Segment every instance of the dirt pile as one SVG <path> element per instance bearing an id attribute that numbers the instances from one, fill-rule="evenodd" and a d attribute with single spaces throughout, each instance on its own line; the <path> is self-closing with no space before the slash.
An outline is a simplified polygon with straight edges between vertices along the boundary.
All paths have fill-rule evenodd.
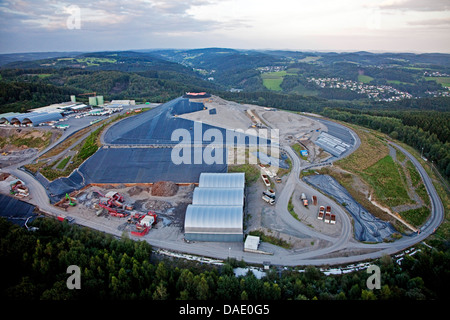
<path id="1" fill-rule="evenodd" d="M 178 184 L 177 186 L 174 182 L 168 181 L 161 181 L 154 184 L 151 189 L 151 195 L 154 196 L 161 196 L 165 197 L 174 196 L 178 191 Z"/>
<path id="2" fill-rule="evenodd" d="M 145 190 L 139 186 L 134 186 L 132 187 L 128 190 L 128 193 L 130 196 L 134 196 L 139 194 L 143 191 Z"/>
<path id="3" fill-rule="evenodd" d="M 3 172 L 1 173 L 0 174 L 0 181 L 3 181 L 7 179 L 10 175 L 9 173 Z"/>

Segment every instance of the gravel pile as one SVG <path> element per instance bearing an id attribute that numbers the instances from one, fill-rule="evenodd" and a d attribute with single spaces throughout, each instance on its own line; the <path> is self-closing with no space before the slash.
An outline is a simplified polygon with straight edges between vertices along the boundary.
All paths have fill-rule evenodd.
<path id="1" fill-rule="evenodd" d="M 161 181 L 156 183 L 152 186 L 151 193 L 152 196 L 161 196 L 165 197 L 174 196 L 178 191 L 178 184 L 177 186 L 174 182 L 168 181 Z"/>

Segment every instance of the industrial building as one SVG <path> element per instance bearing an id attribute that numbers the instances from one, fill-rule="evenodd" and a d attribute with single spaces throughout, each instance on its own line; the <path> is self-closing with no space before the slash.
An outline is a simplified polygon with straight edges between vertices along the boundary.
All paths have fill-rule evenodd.
<path id="1" fill-rule="evenodd" d="M 194 189 L 192 205 L 231 205 L 244 206 L 244 188 L 201 188 L 199 187 Z"/>
<path id="2" fill-rule="evenodd" d="M 45 123 L 45 124 L 58 121 L 62 118 L 62 114 L 58 112 L 52 112 L 50 113 L 43 113 L 25 117 L 22 121 L 21 124 L 29 126 L 37 126 Z"/>
<path id="3" fill-rule="evenodd" d="M 29 109 L 27 113 L 14 113 L 12 112 L 8 113 L 0 114 L 0 124 L 8 125 L 21 126 L 37 126 L 47 124 L 52 124 L 62 119 L 64 115 L 79 112 L 84 112 L 92 108 L 88 105 L 69 102 L 64 102 L 62 103 L 49 105 L 44 107 Z"/>
<path id="4" fill-rule="evenodd" d="M 193 203 L 187 207 L 185 219 L 185 239 L 192 241 L 210 241 L 233 242 L 243 241 L 243 225 L 244 207 L 245 199 L 244 195 L 245 183 L 245 173 L 201 173 L 199 181 L 199 186 L 194 190 L 193 199 Z"/>
<path id="5" fill-rule="evenodd" d="M 205 206 L 189 205 L 186 211 L 185 226 L 185 238 L 190 241 L 211 241 L 232 242 L 243 241 L 243 210 L 242 206 Z"/>
<path id="6" fill-rule="evenodd" d="M 199 180 L 199 187 L 206 188 L 244 188 L 245 184 L 245 173 L 225 173 L 227 174 L 219 173 L 201 173 Z"/>
<path id="7" fill-rule="evenodd" d="M 62 118 L 62 114 L 59 112 L 30 112 L 28 113 L 17 113 L 3 114 L 0 119 L 0 123 L 14 125 L 18 126 L 22 125 L 27 126 L 37 126 L 46 123 L 56 122 Z"/>

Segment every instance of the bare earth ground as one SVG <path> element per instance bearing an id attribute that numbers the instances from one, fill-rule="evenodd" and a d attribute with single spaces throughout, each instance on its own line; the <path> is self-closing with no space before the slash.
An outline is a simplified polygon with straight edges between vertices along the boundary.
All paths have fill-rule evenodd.
<path id="1" fill-rule="evenodd" d="M 326 131 L 326 127 L 318 122 L 298 114 L 292 113 L 285 111 L 271 111 L 266 108 L 260 106 L 247 104 L 240 104 L 233 102 L 224 100 L 216 96 L 212 96 L 210 99 L 206 99 L 204 104 L 208 109 L 182 115 L 179 117 L 195 121 L 200 121 L 203 123 L 223 127 L 229 129 L 240 129 L 245 130 L 249 129 L 254 123 L 246 110 L 250 110 L 259 117 L 263 125 L 267 125 L 274 129 L 279 129 L 280 139 L 280 143 L 292 143 L 297 139 L 303 138 L 317 134 L 315 129 L 322 129 Z M 216 109 L 217 114 L 209 114 L 210 109 Z"/>
<path id="2" fill-rule="evenodd" d="M 79 193 L 76 197 L 76 206 L 67 208 L 67 215 L 74 217 L 80 216 L 85 219 L 93 220 L 101 224 L 108 224 L 112 227 L 123 231 L 123 224 L 127 222 L 127 218 L 122 218 L 110 216 L 105 209 L 102 209 L 96 205 L 100 197 L 96 191 L 105 194 L 110 191 L 114 191 L 119 193 L 124 196 L 126 203 L 133 204 L 135 212 L 145 213 L 149 211 L 155 211 L 158 216 L 154 229 L 174 227 L 181 233 L 184 223 L 185 210 L 188 204 L 192 202 L 192 196 L 194 185 L 188 186 L 180 186 L 177 193 L 173 196 L 168 197 L 156 196 L 151 196 L 151 187 L 144 187 L 138 186 L 130 187 L 114 188 L 91 186 Z M 102 212 L 97 216 L 98 211 Z"/>
<path id="3" fill-rule="evenodd" d="M 14 164 L 31 158 L 38 154 L 43 148 L 57 140 L 61 135 L 61 131 L 57 129 L 52 129 L 48 127 L 44 128 L 26 127 L 14 128 L 16 127 L 2 127 L 0 130 L 0 142 L 4 141 L 6 145 L 0 147 L 0 168 Z M 30 147 L 24 144 L 16 144 L 11 142 L 15 141 L 17 143 L 21 139 L 38 139 L 36 143 L 36 147 Z M 47 132 L 51 132 L 51 135 L 47 135 Z"/>

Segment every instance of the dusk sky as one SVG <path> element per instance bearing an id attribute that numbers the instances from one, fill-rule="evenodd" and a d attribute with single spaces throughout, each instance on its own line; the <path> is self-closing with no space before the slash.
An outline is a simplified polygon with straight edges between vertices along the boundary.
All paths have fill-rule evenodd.
<path id="1" fill-rule="evenodd" d="M 187 48 L 224 47 L 240 49 L 277 49 L 325 51 L 353 51 L 440 52 L 450 53 L 450 0 L 315 0 L 166 0 L 108 1 L 0 0 L 0 53 L 59 51 L 98 51 L 166 48 Z"/>

